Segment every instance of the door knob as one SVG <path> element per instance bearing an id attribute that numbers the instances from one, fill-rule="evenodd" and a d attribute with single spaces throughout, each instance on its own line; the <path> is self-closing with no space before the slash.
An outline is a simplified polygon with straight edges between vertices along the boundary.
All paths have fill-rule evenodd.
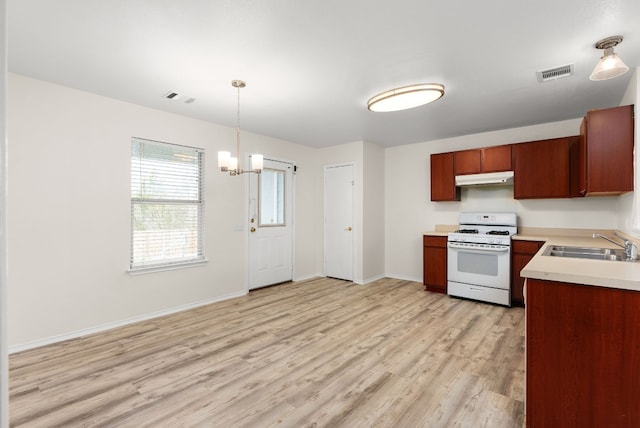
<path id="1" fill-rule="evenodd" d="M 347 231 L 352 231 L 352 227 L 348 227 L 344 230 Z"/>
<path id="2" fill-rule="evenodd" d="M 252 233 L 256 231 L 256 228 L 255 227 L 251 227 L 250 229 L 250 233 L 251 231 Z"/>

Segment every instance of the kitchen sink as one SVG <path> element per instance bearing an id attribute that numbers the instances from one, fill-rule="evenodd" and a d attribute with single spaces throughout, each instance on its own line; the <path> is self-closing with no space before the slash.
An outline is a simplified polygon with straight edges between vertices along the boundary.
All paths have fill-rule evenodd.
<path id="1" fill-rule="evenodd" d="M 559 246 L 555 246 L 551 245 L 545 250 L 542 255 L 547 256 L 577 258 L 598 260 L 621 261 L 626 261 L 626 256 L 624 250 L 620 249 L 583 247 Z"/>

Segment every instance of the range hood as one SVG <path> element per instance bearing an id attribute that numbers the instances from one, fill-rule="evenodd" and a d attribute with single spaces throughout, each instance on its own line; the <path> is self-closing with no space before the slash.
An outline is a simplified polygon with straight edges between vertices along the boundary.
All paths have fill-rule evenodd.
<path id="1" fill-rule="evenodd" d="M 514 175 L 513 171 L 506 171 L 504 172 L 486 173 L 455 176 L 455 185 L 460 187 L 467 186 L 478 186 L 501 185 L 506 185 L 513 184 L 513 179 Z"/>

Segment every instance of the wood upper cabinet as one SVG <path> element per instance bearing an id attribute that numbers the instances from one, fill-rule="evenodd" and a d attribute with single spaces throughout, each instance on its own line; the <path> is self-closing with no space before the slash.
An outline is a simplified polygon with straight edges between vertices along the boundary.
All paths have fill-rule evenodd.
<path id="1" fill-rule="evenodd" d="M 459 151 L 454 153 L 454 175 L 462 175 L 478 173 L 486 173 L 493 172 L 508 171 L 512 169 L 512 158 L 511 145 L 506 145 L 502 146 L 490 147 L 485 148 Z"/>
<path id="2" fill-rule="evenodd" d="M 475 149 L 473 150 L 466 150 L 462 151 L 454 152 L 454 175 L 461 175 L 477 173 L 481 172 L 481 149 Z"/>
<path id="3" fill-rule="evenodd" d="M 431 201 L 460 201 L 460 189 L 455 186 L 454 163 L 454 152 L 447 152 L 449 153 L 432 154 L 430 158 L 431 173 L 430 177 L 431 197 Z"/>
<path id="4" fill-rule="evenodd" d="M 567 198 L 571 196 L 570 165 L 570 155 L 572 146 L 579 144 L 579 136 L 568 137 L 522 143 L 513 145 L 514 181 L 514 199 L 553 198 Z"/>
<path id="5" fill-rule="evenodd" d="M 511 258 L 512 256 L 511 270 L 511 296 L 512 306 L 524 306 L 524 297 L 523 293 L 524 279 L 520 276 L 520 272 L 529 262 L 538 251 L 544 244 L 544 242 L 538 241 L 513 240 L 512 245 Z"/>
<path id="6" fill-rule="evenodd" d="M 589 111 L 581 124 L 580 133 L 580 142 L 577 150 L 572 153 L 575 180 L 572 186 L 572 196 L 602 195 L 613 195 L 633 191 L 634 114 L 633 105 Z"/>
<path id="7" fill-rule="evenodd" d="M 426 290 L 447 294 L 447 236 L 433 236 L 425 235 L 423 238 L 423 281 Z"/>
<path id="8" fill-rule="evenodd" d="M 509 171 L 512 170 L 512 145 L 504 145 L 502 146 L 490 147 L 482 149 L 482 172 L 488 173 L 493 172 Z"/>
<path id="9" fill-rule="evenodd" d="M 528 279 L 526 293 L 526 422 L 528 427 L 640 427 L 640 340 L 640 292 L 634 291 L 534 279 Z"/>

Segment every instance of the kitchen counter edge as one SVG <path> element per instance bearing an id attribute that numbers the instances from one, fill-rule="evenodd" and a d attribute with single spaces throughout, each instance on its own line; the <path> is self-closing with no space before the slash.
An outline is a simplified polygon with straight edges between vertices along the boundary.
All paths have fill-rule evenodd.
<path id="1" fill-rule="evenodd" d="M 620 248 L 602 239 L 595 239 L 589 236 L 543 235 L 520 234 L 512 236 L 512 240 L 525 240 L 546 242 L 521 272 L 522 277 L 587 285 L 635 291 L 640 291 L 640 262 L 606 261 L 545 256 L 541 255 L 549 245 L 555 245 L 608 248 Z"/>

